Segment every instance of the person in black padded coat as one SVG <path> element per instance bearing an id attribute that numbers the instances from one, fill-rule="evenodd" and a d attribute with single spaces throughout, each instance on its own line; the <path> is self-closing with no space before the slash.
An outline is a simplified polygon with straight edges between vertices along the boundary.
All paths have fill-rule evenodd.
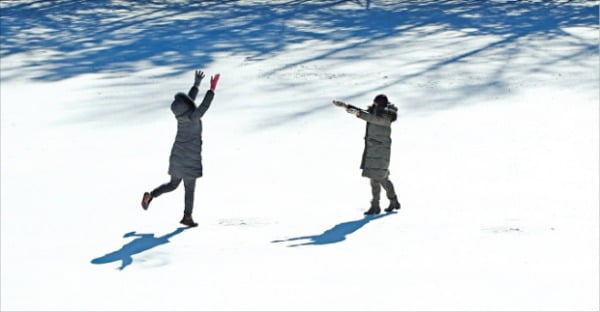
<path id="1" fill-rule="evenodd" d="M 164 193 L 175 190 L 183 179 L 185 191 L 185 204 L 184 215 L 180 223 L 192 227 L 197 226 L 192 217 L 193 206 L 194 202 L 195 183 L 197 178 L 202 177 L 202 159 L 201 155 L 202 147 L 202 118 L 210 106 L 214 96 L 216 87 L 220 77 L 219 73 L 211 77 L 211 84 L 210 88 L 206 93 L 200 105 L 196 106 L 195 101 L 201 81 L 204 77 L 204 73 L 198 69 L 195 73 L 194 85 L 187 94 L 180 92 L 176 94 L 171 105 L 171 109 L 177 121 L 177 133 L 172 148 L 169 161 L 169 168 L 168 172 L 171 177 L 169 182 L 161 185 L 152 191 L 143 193 L 141 205 L 146 210 L 153 198 L 157 197 Z"/>

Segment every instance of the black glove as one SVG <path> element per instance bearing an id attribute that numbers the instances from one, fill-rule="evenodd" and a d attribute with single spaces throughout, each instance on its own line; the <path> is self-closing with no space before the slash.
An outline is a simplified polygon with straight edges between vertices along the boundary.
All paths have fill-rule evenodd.
<path id="1" fill-rule="evenodd" d="M 205 76 L 202 70 L 196 70 L 195 73 L 195 77 L 194 86 L 198 87 L 200 84 L 202 80 Z"/>

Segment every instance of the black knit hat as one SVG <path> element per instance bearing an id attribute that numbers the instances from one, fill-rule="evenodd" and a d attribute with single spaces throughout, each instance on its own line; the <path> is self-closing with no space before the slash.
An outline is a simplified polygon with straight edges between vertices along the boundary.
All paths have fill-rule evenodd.
<path id="1" fill-rule="evenodd" d="M 387 96 L 384 94 L 379 94 L 374 98 L 374 102 L 378 104 L 378 106 L 383 107 L 387 106 L 389 103 Z"/>

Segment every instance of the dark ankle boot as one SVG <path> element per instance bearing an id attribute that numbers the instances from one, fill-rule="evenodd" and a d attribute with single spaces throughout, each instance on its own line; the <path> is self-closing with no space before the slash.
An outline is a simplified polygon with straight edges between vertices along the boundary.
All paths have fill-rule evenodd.
<path id="1" fill-rule="evenodd" d="M 397 201 L 397 197 L 393 197 L 395 198 L 390 199 L 390 203 L 388 208 L 385 209 L 385 212 L 391 212 L 394 210 L 398 210 L 402 207 L 401 206 L 398 200 Z"/>
<path id="2" fill-rule="evenodd" d="M 364 213 L 366 215 L 375 215 L 380 213 L 381 211 L 380 207 L 378 202 L 371 202 L 371 206 L 369 210 Z"/>
<path id="3" fill-rule="evenodd" d="M 144 210 L 147 210 L 149 205 L 153 198 L 154 197 L 150 194 L 152 193 L 145 192 L 142 199 L 141 204 Z"/>
<path id="4" fill-rule="evenodd" d="M 195 227 L 199 224 L 195 222 L 194 221 L 191 215 L 187 214 L 184 214 L 184 216 L 180 222 L 180 223 L 190 227 Z"/>

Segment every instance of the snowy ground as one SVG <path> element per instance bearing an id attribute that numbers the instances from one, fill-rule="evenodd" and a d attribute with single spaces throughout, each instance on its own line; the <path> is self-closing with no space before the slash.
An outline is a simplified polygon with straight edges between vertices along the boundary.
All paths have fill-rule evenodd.
<path id="1" fill-rule="evenodd" d="M 600 310 L 599 295 L 599 33 L 597 1 L 29 1 L 1 1 L 1 310 L 479 310 Z M 168 157 L 176 126 L 169 107 L 173 94 L 190 88 L 195 68 L 222 75 L 214 102 L 204 119 L 204 177 L 198 181 L 194 217 L 201 225 L 184 231 L 178 223 L 183 210 L 183 188 L 154 200 L 148 212 L 138 206 L 142 194 L 167 180 Z M 402 204 L 400 213 L 367 218 L 361 214 L 369 205 L 370 187 L 358 168 L 363 147 L 364 123 L 330 104 L 333 98 L 366 107 L 377 93 L 385 93 L 401 110 L 393 129 L 392 176 Z"/>

